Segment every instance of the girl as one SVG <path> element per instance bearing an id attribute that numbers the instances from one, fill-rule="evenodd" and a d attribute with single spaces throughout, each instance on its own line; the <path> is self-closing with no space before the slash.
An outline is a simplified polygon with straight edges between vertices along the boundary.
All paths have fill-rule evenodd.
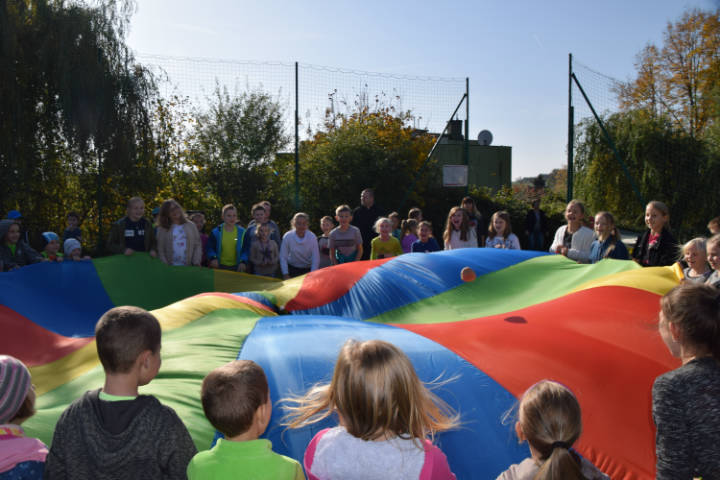
<path id="1" fill-rule="evenodd" d="M 628 260 L 629 256 L 627 249 L 621 239 L 620 234 L 615 225 L 614 217 L 609 212 L 601 211 L 595 216 L 594 227 L 597 239 L 592 242 L 590 252 L 589 261 L 593 264 L 605 258 Z"/>
<path id="2" fill-rule="evenodd" d="M 451 209 L 448 215 L 445 230 L 443 236 L 445 250 L 473 247 L 478 247 L 477 237 L 475 229 L 470 228 L 469 222 L 469 218 L 466 211 L 462 208 L 456 206 Z"/>
<path id="3" fill-rule="evenodd" d="M 414 219 L 410 218 L 402 222 L 401 234 L 402 240 L 401 239 L 402 251 L 405 253 L 410 253 L 412 245 L 418 239 L 417 235 L 417 229 L 418 221 Z"/>
<path id="4" fill-rule="evenodd" d="M 201 266 L 207 266 L 207 258 L 206 254 L 207 244 L 209 236 L 204 232 L 204 228 L 206 223 L 206 219 L 204 213 L 200 211 L 195 211 L 190 215 L 190 219 L 195 225 L 197 229 L 200 236 L 201 250 L 202 253 L 201 258 Z"/>
<path id="5" fill-rule="evenodd" d="M 335 365 L 333 377 L 329 385 L 315 386 L 302 397 L 289 399 L 296 405 L 288 407 L 289 415 L 284 423 L 292 429 L 315 423 L 337 412 L 340 425 L 334 428 L 322 430 L 310 442 L 304 456 L 304 466 L 309 479 L 362 479 L 407 478 L 440 480 L 455 478 L 449 468 L 445 455 L 426 438 L 436 433 L 454 428 L 458 425 L 458 418 L 445 403 L 434 395 L 421 383 L 408 357 L 394 345 L 380 340 L 360 341 L 348 340 L 341 349 Z"/>
<path id="6" fill-rule="evenodd" d="M 409 210 L 408 215 L 408 219 L 412 219 L 419 223 L 423 220 L 423 214 L 421 209 L 417 207 L 414 207 Z"/>
<path id="7" fill-rule="evenodd" d="M 313 232 L 308 230 L 309 222 L 309 216 L 305 213 L 300 212 L 295 214 L 291 222 L 292 230 L 288 231 L 283 237 L 280 249 L 280 264 L 283 278 L 287 279 L 308 273 L 318 269 L 319 263 L 319 252 L 317 239 Z"/>
<path id="8" fill-rule="evenodd" d="M 0 221 L 0 270 L 6 272 L 27 265 L 43 261 L 42 257 L 24 241 L 21 238 L 20 225 L 13 220 L 9 219 L 4 219 Z"/>
<path id="9" fill-rule="evenodd" d="M 707 254 L 708 262 L 713 271 L 706 281 L 706 283 L 718 288 L 720 288 L 720 234 L 716 234 L 707 241 Z"/>
<path id="10" fill-rule="evenodd" d="M 468 213 L 470 227 L 475 229 L 479 245 L 484 244 L 485 238 L 485 234 L 487 230 L 486 222 L 481 212 L 477 209 L 476 204 L 472 197 L 467 196 L 462 199 L 461 206 Z"/>
<path id="11" fill-rule="evenodd" d="M 669 209 L 664 203 L 657 201 L 650 201 L 646 207 L 645 216 L 645 222 L 648 228 L 645 232 L 638 237 L 632 252 L 633 259 L 643 266 L 667 266 L 671 265 L 675 262 L 677 249 L 676 241 L 670 232 L 669 227 Z"/>
<path id="12" fill-rule="evenodd" d="M 494 213 L 491 219 L 486 242 L 484 247 L 492 248 L 515 249 L 521 249 L 519 241 L 517 237 L 512 231 L 509 212 L 505 211 L 499 211 Z"/>
<path id="13" fill-rule="evenodd" d="M 0 355 L 0 453 L 0 478 L 19 479 L 42 479 L 46 457 L 48 453 L 47 447 L 38 439 L 25 437 L 21 424 L 35 414 L 35 392 L 28 369 L 20 360 L 8 355 Z"/>
<path id="14" fill-rule="evenodd" d="M 705 283 L 710 276 L 712 272 L 707 263 L 707 257 L 706 242 L 705 238 L 699 237 L 691 240 L 682 246 L 682 257 L 689 266 L 683 269 L 684 279 L 686 282 L 701 283 Z"/>
<path id="15" fill-rule="evenodd" d="M 427 253 L 441 250 L 438 244 L 432 234 L 432 226 L 430 222 L 426 221 L 421 221 L 419 228 L 419 239 L 412 244 L 411 252 Z"/>
<path id="16" fill-rule="evenodd" d="M 652 388 L 652 413 L 657 429 L 656 438 L 657 480 L 701 478 L 720 478 L 720 414 L 720 320 L 720 291 L 707 285 L 684 282 L 671 290 L 660 301 L 659 332 L 671 354 L 681 360 L 683 366 L 657 377 Z"/>
<path id="17" fill-rule="evenodd" d="M 398 239 L 391 235 L 392 227 L 392 223 L 389 218 L 382 217 L 378 219 L 373 227 L 378 234 L 379 235 L 371 240 L 371 253 L 370 258 L 371 260 L 391 257 L 403 254 L 403 250 Z"/>
<path id="18" fill-rule="evenodd" d="M 402 231 L 400 227 L 401 221 L 400 216 L 398 212 L 391 212 L 388 216 L 392 223 L 392 235 L 399 240 L 401 240 Z"/>
<path id="19" fill-rule="evenodd" d="M 158 258 L 165 264 L 179 266 L 200 266 L 202 259 L 202 249 L 199 231 L 194 223 L 188 221 L 182 207 L 173 198 L 163 202 L 160 208 L 158 217 L 157 242 Z"/>
<path id="20" fill-rule="evenodd" d="M 319 262 L 319 268 L 323 268 L 331 265 L 329 254 L 329 233 L 336 227 L 331 216 L 324 216 L 320 222 L 321 231 L 323 232 L 322 236 L 318 238 L 318 244 L 320 257 Z"/>
<path id="21" fill-rule="evenodd" d="M 73 238 L 69 238 L 63 243 L 64 257 L 64 261 L 76 261 L 89 260 L 92 258 L 88 255 L 82 256 L 82 247 L 80 243 L 77 239 Z"/>
<path id="22" fill-rule="evenodd" d="M 580 263 L 587 263 L 589 259 L 590 251 L 593 238 L 593 231 L 581 224 L 585 215 L 585 208 L 582 202 L 575 200 L 571 200 L 566 207 L 565 216 L 568 224 L 562 226 L 557 229 L 553 242 L 549 250 L 554 253 L 560 254 L 565 256 Z"/>
<path id="23" fill-rule="evenodd" d="M 276 242 L 270 239 L 271 231 L 269 224 L 256 224 L 254 230 L 255 238 L 251 243 L 249 255 L 249 260 L 253 267 L 253 274 L 274 277 L 278 268 L 279 256 L 278 247 Z"/>
<path id="24" fill-rule="evenodd" d="M 499 476 L 497 480 L 559 480 L 574 479 L 581 480 L 610 479 L 591 463 L 577 454 L 571 447 L 580 436 L 582 429 L 580 405 L 576 398 L 570 390 L 558 383 L 547 380 L 541 380 L 526 391 L 519 403 L 518 418 L 514 428 L 520 441 L 528 441 L 531 456 L 520 463 L 513 465 Z"/>

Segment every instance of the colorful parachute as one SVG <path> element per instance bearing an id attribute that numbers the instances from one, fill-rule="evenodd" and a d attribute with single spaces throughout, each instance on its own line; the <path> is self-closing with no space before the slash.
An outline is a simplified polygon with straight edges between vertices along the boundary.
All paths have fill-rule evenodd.
<path id="1" fill-rule="evenodd" d="M 266 370 L 273 400 L 304 392 L 312 384 L 329 380 L 338 350 L 347 338 L 365 339 L 380 338 L 396 344 L 409 355 L 422 381 L 443 380 L 435 392 L 461 413 L 463 428 L 440 435 L 437 439 L 458 478 L 494 478 L 510 464 L 528 456 L 527 446 L 518 444 L 511 424 L 502 424 L 502 418 L 526 388 L 545 377 L 562 382 L 576 392 L 583 410 L 584 431 L 577 449 L 615 479 L 654 479 L 654 433 L 651 415 L 651 387 L 654 377 L 679 365 L 666 350 L 655 328 L 660 296 L 678 283 L 672 268 L 640 268 L 632 262 L 607 260 L 594 265 L 579 265 L 563 257 L 536 252 L 468 249 L 428 254 L 409 254 L 390 259 L 341 265 L 282 282 L 266 278 L 205 269 L 167 266 L 144 255 L 110 257 L 87 262 L 35 265 L 0 275 L 0 329 L 3 339 L 2 352 L 22 359 L 31 369 L 38 396 L 38 413 L 25 424 L 27 432 L 50 444 L 55 422 L 66 406 L 86 390 L 102 386 L 103 376 L 92 337 L 95 321 L 111 306 L 130 304 L 153 310 L 163 327 L 162 366 L 158 377 L 140 392 L 153 394 L 176 410 L 189 429 L 199 449 L 209 448 L 215 433 L 203 415 L 199 397 L 200 383 L 209 370 L 236 358 L 254 359 Z M 299 459 L 313 434 L 333 421 L 290 432 L 279 425 L 283 410 L 277 403 L 266 436 L 272 440 L 275 450 Z M 476 281 L 462 283 L 459 272 L 467 265 L 477 273 Z"/>

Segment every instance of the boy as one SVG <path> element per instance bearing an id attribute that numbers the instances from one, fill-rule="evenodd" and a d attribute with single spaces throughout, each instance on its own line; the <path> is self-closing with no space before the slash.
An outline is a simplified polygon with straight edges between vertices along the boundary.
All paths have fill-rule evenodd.
<path id="1" fill-rule="evenodd" d="M 350 224 L 353 218 L 352 211 L 348 205 L 342 205 L 336 208 L 336 220 L 340 225 L 331 231 L 328 244 L 330 253 L 330 260 L 332 265 L 360 260 L 363 254 L 363 241 L 362 236 L 358 228 Z"/>
<path id="2" fill-rule="evenodd" d="M 113 254 L 123 254 L 129 256 L 137 251 L 144 252 L 148 252 L 152 257 L 156 257 L 155 242 L 155 232 L 150 221 L 144 217 L 145 203 L 140 197 L 131 197 L 127 204 L 127 215 L 116 222 L 111 227 L 107 247 L 108 251 Z"/>
<path id="3" fill-rule="evenodd" d="M 235 360 L 210 372 L 203 381 L 201 392 L 203 409 L 208 420 L 226 438 L 220 438 L 212 449 L 197 454 L 188 465 L 187 472 L 189 480 L 210 478 L 220 480 L 225 479 L 246 478 L 276 480 L 304 480 L 305 476 L 299 463 L 292 459 L 273 452 L 271 441 L 258 438 L 266 429 L 272 413 L 272 408 L 267 380 L 262 368 L 253 361 L 245 360 Z"/>
<path id="4" fill-rule="evenodd" d="M 59 237 L 56 233 L 52 232 L 42 232 L 43 245 L 43 250 L 39 253 L 42 257 L 50 261 L 63 262 L 63 254 L 59 252 L 60 248 L 60 241 Z"/>
<path id="5" fill-rule="evenodd" d="M 67 216 L 67 227 L 64 231 L 63 236 L 63 242 L 70 238 L 74 238 L 81 242 L 82 242 L 81 233 L 79 226 L 79 215 L 75 212 L 70 212 Z"/>
<path id="6" fill-rule="evenodd" d="M 230 203 L 222 207 L 222 215 L 223 223 L 212 230 L 207 245 L 207 256 L 210 267 L 226 270 L 233 270 L 241 272 L 245 271 L 247 267 L 248 257 L 248 253 L 243 247 L 246 238 L 245 229 L 237 224 L 237 211 L 235 206 Z"/>
<path id="7" fill-rule="evenodd" d="M 157 374 L 160 367 L 161 327 L 153 315 L 139 307 L 123 306 L 111 309 L 100 318 L 95 329 L 97 352 L 105 373 L 105 382 L 102 389 L 87 392 L 64 411 L 56 425 L 51 448 L 46 460 L 45 479 L 81 478 L 105 479 L 132 478 L 155 478 L 184 479 L 187 465 L 197 451 L 187 430 L 175 412 L 150 395 L 138 395 L 138 387 L 149 383 Z"/>
<path id="8" fill-rule="evenodd" d="M 267 225 L 270 231 L 269 239 L 275 242 L 279 251 L 280 245 L 280 240 L 276 234 L 275 230 L 278 226 L 273 227 L 274 222 L 268 222 L 267 211 L 263 203 L 258 203 L 252 206 L 251 213 L 253 220 L 248 225 L 245 237 L 245 242 L 243 246 L 244 252 L 248 257 L 254 240 L 256 240 L 257 235 L 256 230 L 261 225 Z"/>

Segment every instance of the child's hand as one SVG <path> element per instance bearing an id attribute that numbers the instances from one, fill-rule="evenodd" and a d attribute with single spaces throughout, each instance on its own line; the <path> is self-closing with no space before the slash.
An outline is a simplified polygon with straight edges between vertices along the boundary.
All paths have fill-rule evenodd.
<path id="1" fill-rule="evenodd" d="M 290 279 L 290 275 L 288 274 L 284 274 L 283 277 L 284 280 L 286 280 Z"/>
<path id="2" fill-rule="evenodd" d="M 243 273 L 246 271 L 246 266 L 245 264 L 241 262 L 242 263 L 238 264 L 237 271 Z"/>
<path id="3" fill-rule="evenodd" d="M 134 252 L 134 250 L 130 248 L 126 248 L 124 255 L 129 256 L 133 254 Z"/>
<path id="4" fill-rule="evenodd" d="M 59 257 L 59 255 L 56 259 L 57 262 L 61 262 L 63 261 L 63 257 Z"/>

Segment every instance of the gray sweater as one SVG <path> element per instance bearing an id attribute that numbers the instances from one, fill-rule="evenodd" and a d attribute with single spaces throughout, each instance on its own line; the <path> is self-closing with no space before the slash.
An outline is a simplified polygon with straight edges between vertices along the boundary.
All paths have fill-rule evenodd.
<path id="1" fill-rule="evenodd" d="M 197 451 L 186 428 L 177 415 L 172 409 L 161 404 L 155 397 L 142 395 L 133 400 L 114 402 L 103 401 L 98 398 L 98 390 L 87 392 L 64 411 L 57 423 L 45 468 L 44 479 L 185 479 L 187 465 Z"/>
<path id="2" fill-rule="evenodd" d="M 679 368 L 659 376 L 655 381 L 652 392 L 653 402 L 652 411 L 657 430 L 656 436 L 657 480 L 682 480 L 697 477 L 708 479 L 720 479 L 720 363 L 711 357 L 703 357 L 689 362 Z"/>

